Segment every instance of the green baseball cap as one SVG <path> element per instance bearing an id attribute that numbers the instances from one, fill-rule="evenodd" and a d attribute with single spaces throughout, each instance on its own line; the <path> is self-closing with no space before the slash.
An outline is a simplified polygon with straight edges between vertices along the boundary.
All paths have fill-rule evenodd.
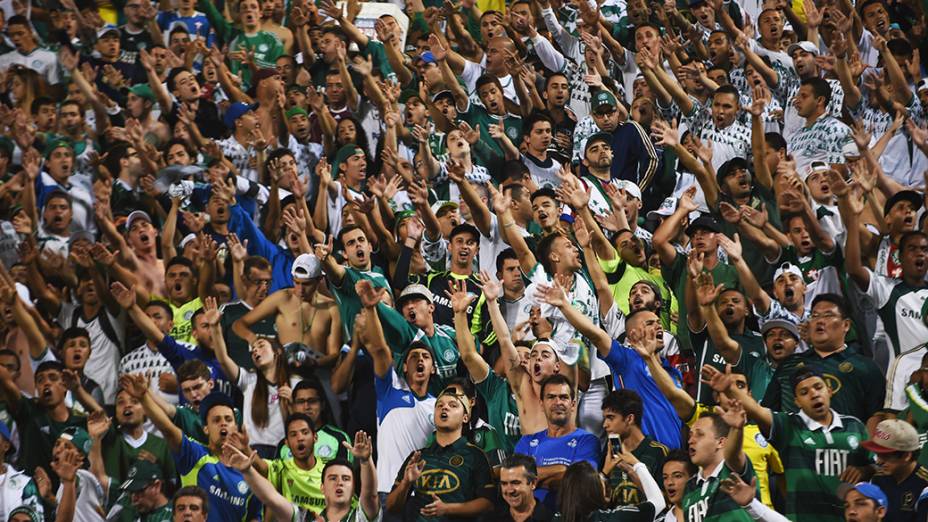
<path id="1" fill-rule="evenodd" d="M 73 154 L 74 150 L 73 145 L 70 140 L 65 139 L 61 138 L 56 138 L 48 142 L 45 149 L 44 154 L 45 159 L 48 159 L 55 150 L 59 148 L 68 148 Z"/>
<path id="2" fill-rule="evenodd" d="M 66 427 L 59 437 L 70 442 L 82 453 L 85 458 L 88 455 L 92 445 L 92 441 L 87 431 L 82 428 L 74 426 Z"/>
<path id="3" fill-rule="evenodd" d="M 132 86 L 127 90 L 131 93 L 137 96 L 148 100 L 155 103 L 156 99 L 155 96 L 150 86 L 146 83 L 141 83 Z"/>
<path id="4" fill-rule="evenodd" d="M 162 480 L 163 476 L 159 466 L 147 460 L 142 459 L 135 461 L 129 469 L 127 475 L 127 479 L 121 484 L 120 489 L 130 492 L 136 492 L 142 490 L 156 480 Z"/>
<path id="5" fill-rule="evenodd" d="M 341 163 L 345 161 L 350 157 L 356 154 L 364 154 L 364 150 L 354 143 L 350 143 L 343 146 L 339 149 L 333 162 L 331 170 L 333 178 L 337 178 L 339 174 L 339 168 Z"/>
<path id="6" fill-rule="evenodd" d="M 600 90 L 592 99 L 591 107 L 593 112 L 597 112 L 600 108 L 608 106 L 613 108 L 617 107 L 617 101 L 615 97 L 610 91 Z"/>
<path id="7" fill-rule="evenodd" d="M 300 115 L 300 114 L 304 116 L 309 117 L 309 115 L 306 110 L 301 107 L 293 107 L 286 111 L 285 115 L 287 119 L 288 119 L 296 115 Z"/>

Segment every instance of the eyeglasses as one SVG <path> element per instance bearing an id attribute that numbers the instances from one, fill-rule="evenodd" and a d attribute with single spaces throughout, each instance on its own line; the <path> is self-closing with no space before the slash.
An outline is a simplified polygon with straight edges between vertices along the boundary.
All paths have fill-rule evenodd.
<path id="1" fill-rule="evenodd" d="M 249 282 L 256 286 L 260 287 L 264 286 L 268 286 L 272 283 L 272 279 L 254 279 L 248 278 Z"/>
<path id="2" fill-rule="evenodd" d="M 810 318 L 812 321 L 819 320 L 824 320 L 829 321 L 833 319 L 840 319 L 843 317 L 839 314 L 830 312 L 821 314 L 815 313 L 811 314 Z"/>

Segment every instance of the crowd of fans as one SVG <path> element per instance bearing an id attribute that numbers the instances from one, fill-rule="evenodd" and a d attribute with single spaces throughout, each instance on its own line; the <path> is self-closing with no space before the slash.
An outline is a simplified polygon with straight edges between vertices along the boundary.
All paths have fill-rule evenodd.
<path id="1" fill-rule="evenodd" d="M 0 0 L 0 418 L 0 522 L 441 521 L 928 521 L 928 224 L 924 223 L 928 174 L 928 79 L 919 57 L 928 50 L 927 2 L 904 0 L 416 0 L 388 3 L 317 0 Z"/>

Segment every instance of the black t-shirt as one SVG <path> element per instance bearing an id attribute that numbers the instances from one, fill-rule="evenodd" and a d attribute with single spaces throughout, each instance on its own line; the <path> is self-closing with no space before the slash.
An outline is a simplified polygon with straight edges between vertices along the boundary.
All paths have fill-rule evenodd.
<path id="1" fill-rule="evenodd" d="M 205 137 L 213 139 L 221 139 L 226 135 L 226 130 L 219 116 L 219 112 L 217 106 L 211 101 L 200 99 L 198 104 L 195 118 L 195 122 L 201 132 Z M 178 121 L 179 104 L 175 101 L 170 112 L 165 114 L 165 116 L 169 124 L 174 127 Z"/>
<path id="2" fill-rule="evenodd" d="M 119 29 L 121 45 L 122 50 L 129 53 L 137 53 L 143 49 L 150 49 L 154 44 L 150 34 L 147 30 L 143 30 L 137 33 L 130 32 L 127 26 L 123 25 Z"/>

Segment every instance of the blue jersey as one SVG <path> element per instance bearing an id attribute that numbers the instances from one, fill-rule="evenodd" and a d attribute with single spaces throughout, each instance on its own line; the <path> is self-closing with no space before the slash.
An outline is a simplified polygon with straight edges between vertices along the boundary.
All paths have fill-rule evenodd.
<path id="1" fill-rule="evenodd" d="M 177 11 L 162 11 L 157 17 L 157 22 L 161 30 L 168 33 L 179 24 L 183 24 L 186 28 L 192 39 L 198 36 L 203 37 L 206 41 L 207 48 L 214 43 L 215 36 L 211 29 L 211 26 L 208 18 L 205 14 L 198 11 L 194 11 L 193 15 L 188 17 L 181 17 Z"/>
<path id="2" fill-rule="evenodd" d="M 216 390 L 235 398 L 238 393 L 240 397 L 240 392 L 227 377 L 214 354 L 200 347 L 178 343 L 171 335 L 166 335 L 157 346 L 159 353 L 164 356 L 175 371 L 186 361 L 196 359 L 205 363 L 209 368 L 216 385 Z"/>
<path id="3" fill-rule="evenodd" d="M 681 419 L 667 398 L 661 393 L 649 371 L 646 362 L 632 349 L 624 346 L 614 340 L 611 349 L 605 360 L 612 371 L 616 389 L 622 388 L 636 391 L 641 396 L 644 407 L 644 413 L 641 422 L 643 432 L 671 449 L 680 448 Z M 677 371 L 668 364 L 665 359 L 661 363 L 671 376 L 677 375 Z"/>
<path id="4" fill-rule="evenodd" d="M 182 440 L 180 451 L 174 455 L 177 470 L 181 477 L 182 486 L 198 486 L 207 492 L 209 501 L 207 522 L 230 522 L 260 520 L 262 508 L 260 501 L 252 495 L 247 484 L 239 471 L 221 464 L 218 458 L 210 454 L 204 446 L 190 439 L 185 435 Z"/>
<path id="5" fill-rule="evenodd" d="M 537 433 L 523 436 L 516 445 L 514 452 L 534 457 L 538 467 L 560 465 L 568 466 L 573 463 L 583 461 L 589 462 L 594 468 L 599 469 L 599 453 L 600 445 L 596 436 L 579 428 L 565 436 L 553 438 L 548 436 L 547 430 L 543 430 Z M 535 497 L 547 507 L 553 511 L 557 511 L 556 496 L 546 488 L 536 488 Z"/>

